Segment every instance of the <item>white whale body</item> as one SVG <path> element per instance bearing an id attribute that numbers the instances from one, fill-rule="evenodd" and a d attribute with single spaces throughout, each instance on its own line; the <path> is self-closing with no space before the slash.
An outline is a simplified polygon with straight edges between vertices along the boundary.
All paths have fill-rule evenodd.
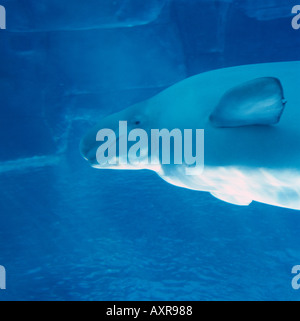
<path id="1" fill-rule="evenodd" d="M 108 167 L 114 169 L 149 169 L 155 171 L 158 175 L 171 184 L 190 189 L 208 192 L 220 200 L 237 205 L 248 205 L 253 201 L 291 209 L 300 210 L 300 62 L 280 62 L 275 63 L 248 65 L 211 71 L 194 76 L 176 84 L 150 99 L 130 107 L 118 113 L 109 116 L 100 121 L 81 141 L 81 153 L 93 167 L 101 168 L 96 160 L 96 151 L 99 144 L 96 140 L 97 132 L 103 128 L 117 129 L 120 121 L 128 121 L 128 129 L 142 128 L 148 131 L 153 128 L 182 129 L 205 129 L 205 167 L 203 172 L 198 175 L 188 176 L 185 172 L 186 164 L 150 166 L 118 165 Z"/>

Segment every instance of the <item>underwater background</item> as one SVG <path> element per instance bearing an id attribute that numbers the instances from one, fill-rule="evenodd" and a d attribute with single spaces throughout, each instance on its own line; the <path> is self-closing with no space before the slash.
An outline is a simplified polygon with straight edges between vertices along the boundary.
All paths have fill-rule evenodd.
<path id="1" fill-rule="evenodd" d="M 300 212 L 256 203 L 252 203 L 249 207 L 239 207 L 222 202 L 205 193 L 182 189 L 165 183 L 155 173 L 147 171 L 103 171 L 90 168 L 79 154 L 79 142 L 86 130 L 98 119 L 152 96 L 171 85 L 190 76 L 213 69 L 253 63 L 300 60 L 300 30 L 293 30 L 291 25 L 293 1 L 287 0 L 102 0 L 79 1 L 43 0 L 1 0 L 0 5 L 6 6 L 7 30 L 0 30 L 0 264 L 5 266 L 7 274 L 7 290 L 0 290 L 0 300 L 300 300 L 300 291 L 294 291 L 291 285 L 293 266 L 300 264 Z"/>

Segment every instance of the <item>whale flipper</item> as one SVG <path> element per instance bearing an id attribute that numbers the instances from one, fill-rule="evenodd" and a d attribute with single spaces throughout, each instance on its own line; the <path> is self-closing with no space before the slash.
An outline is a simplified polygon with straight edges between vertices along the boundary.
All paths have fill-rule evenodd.
<path id="1" fill-rule="evenodd" d="M 283 112 L 286 103 L 284 96 L 283 88 L 278 78 L 265 77 L 267 78 L 259 78 L 242 84 L 232 89 L 225 93 L 211 115 L 210 118 L 211 123 L 216 127 L 237 127 L 251 125 L 273 125 L 278 123 Z"/>
<path id="2" fill-rule="evenodd" d="M 248 206 L 252 201 L 252 199 L 250 199 L 244 196 L 240 195 L 230 195 L 215 193 L 211 193 L 211 195 L 218 199 L 231 204 L 242 206 Z"/>

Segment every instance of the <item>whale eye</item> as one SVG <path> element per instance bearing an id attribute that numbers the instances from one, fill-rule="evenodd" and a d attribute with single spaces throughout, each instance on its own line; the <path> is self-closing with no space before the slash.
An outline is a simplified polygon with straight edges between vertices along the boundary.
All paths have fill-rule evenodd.
<path id="1" fill-rule="evenodd" d="M 140 125 L 141 122 L 138 120 L 136 122 L 135 120 L 135 125 Z"/>

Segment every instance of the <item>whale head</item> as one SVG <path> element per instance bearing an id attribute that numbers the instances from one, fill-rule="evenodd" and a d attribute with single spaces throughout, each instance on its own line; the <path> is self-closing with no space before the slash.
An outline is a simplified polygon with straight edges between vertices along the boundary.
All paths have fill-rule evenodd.
<path id="1" fill-rule="evenodd" d="M 141 165 L 143 158 L 141 154 L 139 158 L 139 164 L 133 164 L 127 161 L 128 155 L 127 148 L 119 148 L 119 141 L 126 137 L 127 140 L 127 133 L 134 132 L 135 129 L 142 130 L 146 133 L 150 133 L 150 125 L 151 121 L 150 114 L 147 102 L 143 102 L 127 108 L 117 113 L 105 117 L 101 120 L 91 129 L 90 129 L 82 139 L 80 143 L 80 151 L 83 158 L 87 160 L 92 167 L 107 169 L 140 169 L 146 167 Z M 97 160 L 97 152 L 104 141 L 108 150 L 111 147 L 115 148 L 115 155 L 113 162 L 102 164 Z M 126 123 L 126 128 L 120 128 L 120 123 Z M 116 135 L 112 137 L 110 142 L 106 134 Z M 102 131 L 102 136 L 106 136 L 99 139 Z M 148 157 L 148 153 L 144 158 Z M 139 152 L 142 154 L 142 150 Z M 130 146 L 129 141 L 128 144 Z"/>

